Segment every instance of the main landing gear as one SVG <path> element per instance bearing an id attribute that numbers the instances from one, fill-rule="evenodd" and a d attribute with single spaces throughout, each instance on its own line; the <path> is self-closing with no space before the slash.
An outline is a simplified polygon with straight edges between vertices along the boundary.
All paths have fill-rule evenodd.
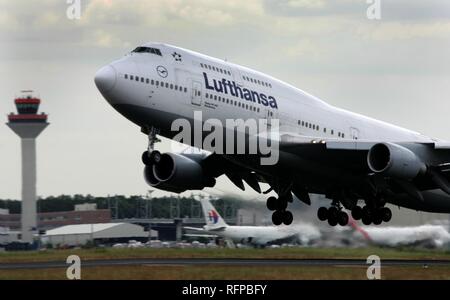
<path id="1" fill-rule="evenodd" d="M 354 220 L 361 220 L 364 225 L 371 225 L 369 224 L 379 225 L 383 222 L 389 222 L 392 217 L 392 211 L 388 208 L 383 206 L 386 204 L 382 197 L 379 197 L 372 200 L 374 201 L 366 201 L 366 205 L 363 207 L 354 204 L 351 210 L 351 215 Z M 349 217 L 346 212 L 342 211 L 342 207 L 339 201 L 334 200 L 330 208 L 323 207 L 319 208 L 317 215 L 321 221 L 328 221 L 329 225 L 334 226 L 338 225 L 344 226 L 348 224 Z"/>
<path id="2" fill-rule="evenodd" d="M 273 224 L 278 226 L 279 225 L 283 224 L 288 225 L 292 224 L 293 220 L 293 215 L 290 211 L 286 210 L 288 205 L 288 202 L 292 202 L 292 196 L 282 196 L 277 199 L 277 198 L 272 196 L 267 199 L 266 205 L 267 207 L 270 211 L 274 211 L 272 215 L 272 220 Z"/>
<path id="3" fill-rule="evenodd" d="M 389 222 L 392 217 L 392 212 L 389 208 L 385 207 L 371 207 L 366 205 L 362 208 L 359 206 L 355 206 L 352 210 L 352 217 L 356 220 L 361 220 L 364 225 L 369 225 L 372 223 L 375 225 L 379 225 L 383 222 Z"/>
<path id="4" fill-rule="evenodd" d="M 318 216 L 319 220 L 324 221 L 328 221 L 329 226 L 335 226 L 339 224 L 341 226 L 345 226 L 348 224 L 349 218 L 348 214 L 346 212 L 342 211 L 342 207 L 337 203 L 333 203 L 331 207 L 329 208 L 324 207 L 320 207 L 318 211 Z"/>

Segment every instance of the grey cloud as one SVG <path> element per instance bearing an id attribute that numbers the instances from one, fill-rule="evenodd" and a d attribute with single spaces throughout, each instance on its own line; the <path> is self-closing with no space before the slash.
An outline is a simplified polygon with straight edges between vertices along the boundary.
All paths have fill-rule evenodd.
<path id="1" fill-rule="evenodd" d="M 353 0 L 344 0 L 340 1 L 330 0 L 319 0 L 303 1 L 305 5 L 295 5 L 293 0 L 263 0 L 265 11 L 269 14 L 292 17 L 310 17 L 325 16 L 348 15 L 362 14 L 364 17 L 368 6 L 365 1 Z M 312 5 L 307 5 L 308 1 Z M 318 3 L 315 5 L 312 3 Z"/>
<path id="2" fill-rule="evenodd" d="M 304 2 L 317 3 L 317 5 L 294 5 L 295 0 L 263 0 L 265 11 L 269 14 L 280 16 L 293 17 L 341 16 L 365 18 L 367 9 L 371 5 L 364 0 L 344 0 L 340 1 L 330 0 L 314 0 L 308 1 L 304 0 Z M 421 0 L 381 0 L 382 21 L 408 21 L 406 20 L 434 21 L 450 19 L 450 2 L 441 0 L 429 0 L 425 1 Z"/>

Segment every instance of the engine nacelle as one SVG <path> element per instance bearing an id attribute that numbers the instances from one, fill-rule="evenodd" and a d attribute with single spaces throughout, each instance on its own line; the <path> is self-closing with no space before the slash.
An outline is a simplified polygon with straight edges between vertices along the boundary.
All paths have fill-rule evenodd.
<path id="1" fill-rule="evenodd" d="M 407 179 L 412 179 L 421 174 L 425 173 L 427 168 L 425 163 L 412 151 L 402 146 L 392 143 L 380 143 L 375 145 L 368 151 L 367 162 L 371 171 L 396 178 Z"/>
<path id="2" fill-rule="evenodd" d="M 200 190 L 206 187 L 213 187 L 215 184 L 215 179 L 204 174 L 204 170 L 199 162 L 203 157 L 190 155 L 189 157 L 184 155 L 172 153 L 164 153 L 158 162 L 150 166 L 146 166 L 144 170 L 144 176 L 147 183 L 151 186 L 160 189 L 172 192 L 179 193 L 189 190 Z"/>

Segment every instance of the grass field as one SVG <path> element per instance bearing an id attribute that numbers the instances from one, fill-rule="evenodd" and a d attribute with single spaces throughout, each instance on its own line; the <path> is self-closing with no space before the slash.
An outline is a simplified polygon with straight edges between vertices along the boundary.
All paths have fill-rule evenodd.
<path id="1" fill-rule="evenodd" d="M 52 250 L 28 252 L 0 252 L 0 263 L 25 262 L 50 261 L 64 261 L 70 255 L 78 255 L 82 260 L 97 259 L 142 258 L 267 258 L 289 258 L 293 259 L 310 258 L 346 258 L 365 259 L 370 255 L 376 254 L 382 259 L 450 259 L 450 251 L 404 249 L 396 249 L 371 247 L 369 248 L 288 248 L 266 249 L 233 249 L 227 248 L 205 249 L 174 249 L 170 248 L 156 249 L 152 248 L 120 249 L 106 248 L 86 249 Z"/>
<path id="2" fill-rule="evenodd" d="M 450 251 L 436 251 L 404 249 L 364 248 L 355 249 L 349 248 L 289 248 L 267 249 L 151 249 L 147 248 L 133 249 L 119 249 L 104 248 L 98 249 L 51 250 L 36 252 L 8 252 L 0 253 L 0 263 L 36 262 L 41 261 L 65 261 L 68 256 L 74 254 L 80 256 L 81 260 L 99 259 L 142 258 L 274 258 L 347 258 L 364 259 L 373 254 L 377 255 L 382 259 L 450 259 Z M 214 265 L 192 266 L 173 265 L 167 266 L 141 265 L 140 266 L 88 267 L 82 269 L 82 279 L 188 279 L 299 279 L 366 279 L 366 267 L 360 266 L 242 266 L 220 266 Z M 431 266 L 427 268 L 412 266 L 384 266 L 382 270 L 382 279 L 450 279 L 450 266 Z M 0 270 L 0 279 L 66 279 L 65 269 L 38 270 Z"/>
<path id="3" fill-rule="evenodd" d="M 366 267 L 318 267 L 314 266 L 290 267 L 283 266 L 277 267 L 243 266 L 153 266 L 142 265 L 140 266 L 117 266 L 84 268 L 81 272 L 81 279 L 86 280 L 208 280 L 279 280 L 283 279 L 288 280 L 366 280 Z M 430 267 L 426 269 L 419 267 L 384 267 L 381 271 L 381 278 L 386 280 L 397 279 L 409 279 L 413 280 L 450 279 L 450 267 Z M 59 269 L 31 270 L 16 270 L 0 271 L 0 280 L 18 279 L 27 280 L 39 280 L 43 279 L 56 280 L 66 280 L 66 269 Z"/>

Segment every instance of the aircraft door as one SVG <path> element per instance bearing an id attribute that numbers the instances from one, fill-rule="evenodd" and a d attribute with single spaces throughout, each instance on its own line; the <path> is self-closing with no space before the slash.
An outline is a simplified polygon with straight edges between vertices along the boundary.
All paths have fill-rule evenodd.
<path id="1" fill-rule="evenodd" d="M 360 139 L 359 138 L 359 130 L 357 128 L 353 127 L 351 127 L 350 130 L 350 135 L 351 139 L 356 140 Z"/>
<path id="2" fill-rule="evenodd" d="M 273 125 L 273 119 L 277 119 L 278 117 L 277 111 L 269 109 L 265 109 L 265 117 L 268 131 L 269 130 L 271 130 Z"/>
<path id="3" fill-rule="evenodd" d="M 202 102 L 202 86 L 200 82 L 196 81 L 192 81 L 192 88 L 191 103 L 194 105 L 201 106 Z"/>

